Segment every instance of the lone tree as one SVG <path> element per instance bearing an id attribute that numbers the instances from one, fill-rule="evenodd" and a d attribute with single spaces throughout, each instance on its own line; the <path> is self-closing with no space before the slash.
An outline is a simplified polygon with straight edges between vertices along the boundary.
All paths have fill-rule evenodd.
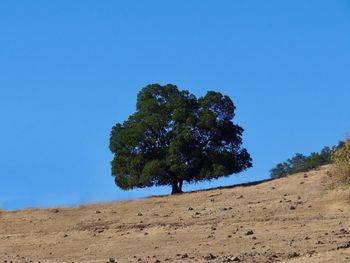
<path id="1" fill-rule="evenodd" d="M 192 94 L 185 90 L 180 90 L 174 85 L 165 85 L 153 84 L 147 86 L 140 91 L 137 98 L 136 112 L 130 116 L 123 124 L 118 123 L 112 128 L 109 147 L 114 155 L 112 163 L 112 174 L 115 178 L 116 185 L 125 190 L 135 188 L 166 185 L 172 185 L 172 194 L 182 192 L 183 181 L 190 183 L 205 180 L 210 180 L 240 172 L 252 166 L 250 155 L 245 148 L 241 149 L 243 128 L 233 123 L 235 106 L 229 97 L 210 90 L 205 96 L 198 99 Z"/>

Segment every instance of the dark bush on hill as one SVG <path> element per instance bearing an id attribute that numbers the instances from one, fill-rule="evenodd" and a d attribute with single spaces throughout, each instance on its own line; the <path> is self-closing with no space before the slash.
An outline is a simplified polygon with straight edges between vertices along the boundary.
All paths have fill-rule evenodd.
<path id="1" fill-rule="evenodd" d="M 306 172 L 316 168 L 320 166 L 332 163 L 331 155 L 333 150 L 339 147 L 340 143 L 339 142 L 339 146 L 332 147 L 332 151 L 329 147 L 324 147 L 319 153 L 315 152 L 310 154 L 309 156 L 305 156 L 300 153 L 296 153 L 294 157 L 291 158 L 284 162 L 278 164 L 270 170 L 270 174 L 271 178 L 277 178 L 285 176 L 289 174 L 292 174 L 300 172 Z"/>

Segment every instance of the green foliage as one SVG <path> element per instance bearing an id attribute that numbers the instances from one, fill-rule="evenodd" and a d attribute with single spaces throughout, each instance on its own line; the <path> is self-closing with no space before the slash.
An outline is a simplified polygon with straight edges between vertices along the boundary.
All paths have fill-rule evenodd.
<path id="1" fill-rule="evenodd" d="M 271 178 L 277 178 L 285 176 L 289 174 L 292 174 L 300 172 L 306 172 L 316 168 L 323 165 L 331 163 L 331 149 L 328 147 L 324 147 L 320 153 L 312 153 L 308 156 L 303 156 L 305 155 L 296 152 L 295 156 L 282 163 L 277 164 L 275 167 L 270 170 L 270 174 Z"/>
<path id="2" fill-rule="evenodd" d="M 332 159 L 334 163 L 336 170 L 337 177 L 341 183 L 349 184 L 350 182 L 350 138 L 348 138 L 348 139 L 337 147 L 332 153 Z"/>
<path id="3" fill-rule="evenodd" d="M 112 174 L 118 187 L 125 189 L 131 189 L 137 187 L 144 187 L 166 185 L 172 185 L 173 193 L 181 192 L 182 185 L 184 181 L 188 183 L 212 179 L 237 173 L 252 166 L 250 156 L 245 148 L 241 149 L 243 128 L 233 123 L 235 106 L 229 97 L 210 90 L 205 96 L 198 99 L 192 94 L 185 90 L 180 90 L 174 85 L 161 86 L 157 84 L 147 86 L 140 91 L 137 98 L 136 111 L 122 124 L 118 123 L 112 128 L 109 147 L 114 155 L 112 163 Z"/>

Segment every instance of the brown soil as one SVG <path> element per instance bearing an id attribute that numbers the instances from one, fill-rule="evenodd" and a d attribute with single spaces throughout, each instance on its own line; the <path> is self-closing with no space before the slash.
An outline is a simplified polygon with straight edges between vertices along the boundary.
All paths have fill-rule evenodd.
<path id="1" fill-rule="evenodd" d="M 288 262 L 292 263 L 331 262 L 350 262 L 350 248 L 346 248 L 350 239 L 350 191 L 342 189 L 331 190 L 327 187 L 330 176 L 330 166 L 326 166 L 316 171 L 293 175 L 280 179 L 249 186 L 242 186 L 189 193 L 173 196 L 153 197 L 137 200 L 82 206 L 78 208 L 32 209 L 18 211 L 0 212 L 0 262 L 146 262 Z"/>

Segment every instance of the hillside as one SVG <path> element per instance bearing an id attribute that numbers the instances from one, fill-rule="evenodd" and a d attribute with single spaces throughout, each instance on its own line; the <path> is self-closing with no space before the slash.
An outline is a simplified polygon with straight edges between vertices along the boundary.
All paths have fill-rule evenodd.
<path id="1" fill-rule="evenodd" d="M 350 242 L 350 210 L 350 192 L 345 190 L 327 190 L 331 166 L 323 166 L 319 170 L 289 176 L 284 178 L 249 186 L 242 186 L 189 193 L 175 196 L 151 197 L 145 199 L 84 206 L 77 208 L 34 209 L 6 212 L 0 212 L 0 262 L 146 262 L 291 262 L 350 262 Z"/>

